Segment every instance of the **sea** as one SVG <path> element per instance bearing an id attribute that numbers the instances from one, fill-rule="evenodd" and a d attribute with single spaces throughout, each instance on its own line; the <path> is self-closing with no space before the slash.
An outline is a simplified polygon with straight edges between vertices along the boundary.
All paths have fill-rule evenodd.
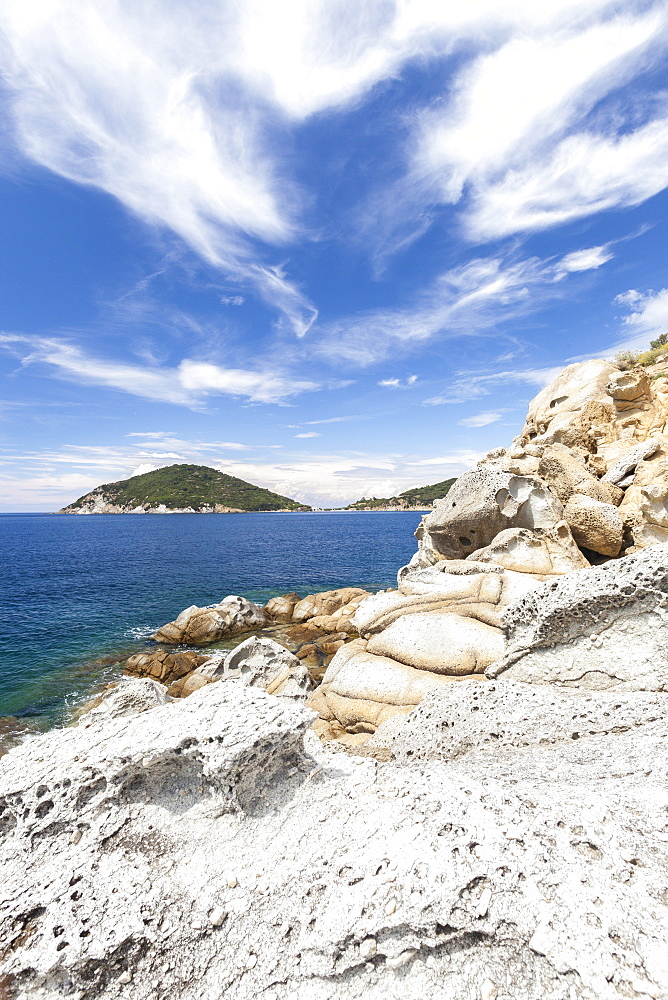
<path id="1" fill-rule="evenodd" d="M 263 605 L 272 596 L 294 591 L 302 595 L 345 586 L 360 586 L 373 592 L 396 585 L 396 570 L 410 559 L 417 546 L 413 535 L 422 515 L 414 511 L 226 514 L 112 515 L 0 514 L 0 745 L 24 731 L 43 730 L 66 723 L 87 699 L 121 674 L 123 660 L 133 653 L 151 646 L 150 634 L 190 605 L 209 605 L 236 593 Z"/>

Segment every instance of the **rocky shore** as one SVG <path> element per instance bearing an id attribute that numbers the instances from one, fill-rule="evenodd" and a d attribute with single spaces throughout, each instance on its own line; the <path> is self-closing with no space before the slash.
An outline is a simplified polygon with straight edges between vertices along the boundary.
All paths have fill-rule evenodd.
<path id="1" fill-rule="evenodd" d="M 0 916 L 1 998 L 103 997 L 256 1000 L 412 1000 L 617 1000 L 621 997 L 668 997 L 668 363 L 624 371 L 605 360 L 570 366 L 531 403 L 525 427 L 509 448 L 492 451 L 421 520 L 415 557 L 398 571 L 397 589 L 373 595 L 351 587 L 305 597 L 289 593 L 261 607 L 234 595 L 206 608 L 191 606 L 155 633 L 153 647 L 127 660 L 127 676 L 71 727 L 29 739 L 0 759 L 0 849 L 4 879 Z"/>

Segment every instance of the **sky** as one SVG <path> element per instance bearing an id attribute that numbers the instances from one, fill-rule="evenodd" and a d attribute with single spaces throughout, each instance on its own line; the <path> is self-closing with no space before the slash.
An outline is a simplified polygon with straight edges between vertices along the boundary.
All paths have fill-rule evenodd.
<path id="1" fill-rule="evenodd" d="M 529 400 L 567 363 L 642 348 L 668 328 L 668 72 L 668 14 L 665 3 L 595 0 L 273 0 L 87 0 L 3 0 L 0 20 L 0 511 L 54 511 L 98 485 L 178 462 L 202 463 L 318 507 L 340 506 L 364 496 L 386 496 L 460 474 L 520 431 Z"/>

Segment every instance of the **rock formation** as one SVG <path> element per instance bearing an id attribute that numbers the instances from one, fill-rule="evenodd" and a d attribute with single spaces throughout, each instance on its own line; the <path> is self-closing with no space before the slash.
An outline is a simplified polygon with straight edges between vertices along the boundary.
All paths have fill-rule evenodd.
<path id="1" fill-rule="evenodd" d="M 240 597 L 233 595 L 225 598 L 217 604 L 202 608 L 194 605 L 183 610 L 174 621 L 160 628 L 152 637 L 155 641 L 170 644 L 186 643 L 199 646 L 215 642 L 254 628 L 261 628 L 269 623 L 270 619 L 266 612 L 252 602 Z"/>
<path id="2" fill-rule="evenodd" d="M 605 360 L 569 366 L 530 403 L 526 424 L 509 451 L 499 447 L 460 478 L 417 528 L 418 552 L 398 574 L 398 592 L 368 597 L 350 622 L 362 638 L 336 653 L 311 704 L 321 713 L 321 735 L 358 743 L 393 715 L 404 717 L 428 690 L 442 690 L 449 678 L 506 672 L 509 679 L 664 691 L 668 675 L 665 609 L 668 602 L 665 546 L 644 558 L 644 549 L 668 541 L 668 363 L 656 365 L 624 372 Z M 628 596 L 626 612 L 616 601 L 623 590 Z M 649 575 L 653 582 L 651 595 L 642 590 Z M 548 618 L 540 637 L 531 631 Z M 582 614 L 583 606 L 593 608 L 590 618 Z M 622 554 L 621 562 L 605 561 Z"/>
<path id="3" fill-rule="evenodd" d="M 376 1000 L 462 1000 L 612 1000 L 666 996 L 668 986 L 666 825 L 668 725 L 659 694 L 591 695 L 521 684 L 467 681 L 426 697 L 395 742 L 397 760 L 385 762 L 330 750 L 307 731 L 314 713 L 232 680 L 208 685 L 187 699 L 144 710 L 138 716 L 100 717 L 32 739 L 0 760 L 0 860 L 4 877 L 0 908 L 0 973 L 3 995 L 14 1000 L 110 1000 L 119 996 L 143 1000 Z"/>
<path id="4" fill-rule="evenodd" d="M 425 1000 L 617 1000 L 621 997 L 668 999 L 668 364 L 622 372 L 607 361 L 571 366 L 533 400 L 524 430 L 508 452 L 499 448 L 458 481 L 418 529 L 419 552 L 398 572 L 398 590 L 370 595 L 350 587 L 318 595 L 274 597 L 264 609 L 233 596 L 210 608 L 189 608 L 155 635 L 162 643 L 204 644 L 259 629 L 232 650 L 210 652 L 159 650 L 131 657 L 125 678 L 72 727 L 29 739 L 0 759 L 0 997 L 9 1000 L 117 1000 Z M 333 655 L 321 684 L 311 696 L 310 654 L 294 655 L 265 632 L 301 643 L 297 653 L 329 637 Z"/>

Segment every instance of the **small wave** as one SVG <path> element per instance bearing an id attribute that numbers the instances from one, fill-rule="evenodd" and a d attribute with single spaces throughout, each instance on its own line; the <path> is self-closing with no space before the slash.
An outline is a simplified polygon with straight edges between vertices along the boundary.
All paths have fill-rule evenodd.
<path id="1" fill-rule="evenodd" d="M 138 641 L 149 638 L 160 627 L 155 625 L 145 625 L 141 626 L 137 626 L 127 629 L 123 634 L 124 637 L 135 641 Z"/>

